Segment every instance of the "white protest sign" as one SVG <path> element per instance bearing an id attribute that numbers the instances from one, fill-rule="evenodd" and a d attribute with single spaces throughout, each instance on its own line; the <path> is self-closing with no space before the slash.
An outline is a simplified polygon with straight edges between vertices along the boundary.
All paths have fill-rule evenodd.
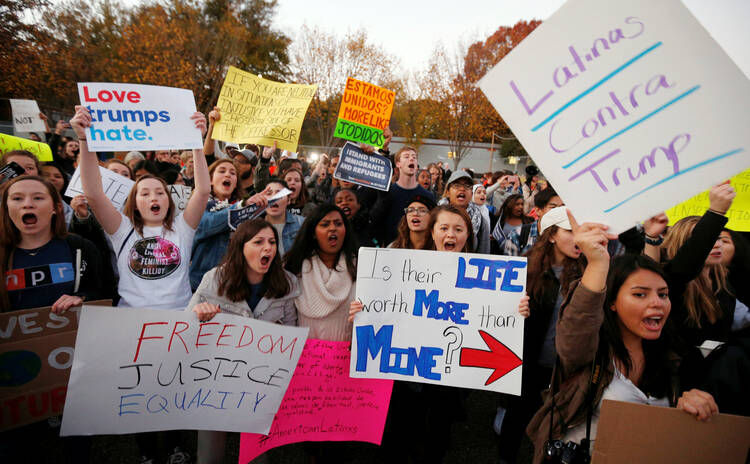
<path id="1" fill-rule="evenodd" d="M 192 189 L 191 187 L 184 185 L 169 185 L 169 192 L 172 199 L 175 205 L 176 209 L 175 215 L 181 214 L 186 207 L 189 200 Z"/>
<path id="2" fill-rule="evenodd" d="M 9 99 L 11 106 L 15 133 L 24 132 L 43 132 L 46 130 L 43 120 L 39 117 L 40 111 L 36 100 Z"/>
<path id="3" fill-rule="evenodd" d="M 520 395 L 524 320 L 518 313 L 518 304 L 526 290 L 526 258 L 417 250 L 363 248 L 359 251 L 356 294 L 366 308 L 355 316 L 350 371 L 350 377 L 380 378 L 446 385 L 494 391 Z"/>
<path id="4" fill-rule="evenodd" d="M 102 185 L 104 193 L 118 210 L 122 211 L 126 201 L 134 182 L 128 178 L 107 169 L 103 167 L 99 166 L 99 170 L 102 178 Z M 80 177 L 80 168 L 77 168 L 74 173 L 66 190 L 64 195 L 72 198 L 78 195 L 84 195 L 84 193 Z"/>
<path id="5" fill-rule="evenodd" d="M 117 83 L 77 83 L 81 104 L 88 108 L 92 117 L 92 125 L 87 131 L 88 150 L 95 151 L 165 150 L 172 149 L 186 149 L 203 148 L 201 132 L 190 118 L 196 110 L 193 92 L 189 90 L 168 87 Z"/>
<path id="6" fill-rule="evenodd" d="M 209 322 L 200 322 L 194 313 L 186 311 L 103 309 L 84 305 L 81 315 L 60 435 L 120 434 L 162 430 L 187 429 L 261 433 L 267 434 L 287 388 L 306 341 L 308 329 L 284 326 L 221 313 Z"/>
<path id="7" fill-rule="evenodd" d="M 236 230 L 239 225 L 243 222 L 257 218 L 268 208 L 266 207 L 260 209 L 258 205 L 252 204 L 245 207 L 237 209 L 232 209 L 229 211 L 228 222 L 229 227 L 233 230 Z M 291 194 L 291 190 L 285 188 L 281 188 L 283 189 L 267 199 L 269 206 L 275 203 L 280 199 Z"/>
<path id="8" fill-rule="evenodd" d="M 747 150 L 750 143 L 750 82 L 679 0 L 630 0 L 570 0 L 521 43 L 480 81 L 479 85 L 579 221 L 592 220 L 609 224 L 615 234 L 728 178 L 750 166 Z"/>

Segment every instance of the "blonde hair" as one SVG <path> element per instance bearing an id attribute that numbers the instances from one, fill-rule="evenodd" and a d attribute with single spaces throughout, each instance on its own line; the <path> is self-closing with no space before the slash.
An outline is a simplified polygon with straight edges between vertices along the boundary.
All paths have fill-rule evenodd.
<path id="1" fill-rule="evenodd" d="M 705 264 L 701 273 L 688 284 L 683 298 L 687 312 L 687 321 L 690 326 L 701 328 L 701 320 L 703 315 L 712 324 L 716 322 L 721 315 L 722 311 L 716 295 L 723 290 L 729 292 L 727 281 L 728 270 L 724 264 Z M 672 226 L 666 236 L 663 246 L 668 260 L 672 260 L 683 245 L 687 242 L 700 218 L 696 216 L 690 216 L 682 219 Z"/>

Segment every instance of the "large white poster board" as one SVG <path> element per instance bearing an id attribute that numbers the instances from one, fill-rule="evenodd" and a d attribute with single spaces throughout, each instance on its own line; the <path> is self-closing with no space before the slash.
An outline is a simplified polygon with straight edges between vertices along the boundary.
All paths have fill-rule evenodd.
<path id="1" fill-rule="evenodd" d="M 123 309 L 105 309 L 83 306 L 63 417 L 61 435 L 120 434 L 163 430 L 188 429 L 267 433 L 288 386 L 307 338 L 308 328 L 289 327 L 220 313 L 209 322 L 201 323 L 193 312 L 179 311 Z"/>
<path id="2" fill-rule="evenodd" d="M 77 83 L 81 105 L 88 107 L 92 117 L 92 125 L 86 132 L 89 151 L 116 151 L 187 149 L 203 148 L 202 135 L 190 118 L 196 110 L 193 92 L 189 90 L 169 87 L 118 83 Z"/>
<path id="3" fill-rule="evenodd" d="M 131 189 L 135 182 L 130 179 L 103 167 L 99 166 L 99 170 L 102 180 L 102 185 L 104 193 L 118 210 L 122 211 L 126 202 Z M 80 174 L 80 168 L 76 168 L 64 195 L 72 198 L 78 195 L 84 195 Z"/>
<path id="4" fill-rule="evenodd" d="M 750 82 L 679 0 L 570 0 L 530 35 L 480 81 L 481 88 L 579 221 L 592 220 L 608 223 L 615 234 L 726 179 L 750 166 L 748 151 L 750 143 Z"/>
<path id="5" fill-rule="evenodd" d="M 356 294 L 366 308 L 356 315 L 354 322 L 350 377 L 381 378 L 472 388 L 520 395 L 524 321 L 517 309 L 521 297 L 526 292 L 526 258 L 417 250 L 363 248 L 359 251 Z"/>
<path id="6" fill-rule="evenodd" d="M 25 132 L 37 132 L 41 133 L 45 131 L 45 124 L 39 116 L 40 110 L 35 100 L 13 99 L 9 99 L 11 105 L 14 128 L 14 133 Z"/>

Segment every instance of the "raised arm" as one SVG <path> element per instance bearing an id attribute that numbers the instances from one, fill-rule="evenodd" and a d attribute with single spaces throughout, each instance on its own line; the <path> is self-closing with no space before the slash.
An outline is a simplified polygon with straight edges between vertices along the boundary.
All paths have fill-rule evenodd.
<path id="1" fill-rule="evenodd" d="M 191 228 L 196 229 L 200 222 L 210 195 L 211 183 L 205 156 L 202 149 L 193 149 L 194 171 L 194 187 L 189 201 L 183 213 L 184 220 Z M 206 121 L 205 117 L 202 113 L 196 112 L 191 117 L 197 127 L 203 135 L 206 131 Z"/>
<path id="2" fill-rule="evenodd" d="M 683 286 L 698 276 L 703 269 L 705 262 L 728 219 L 725 216 L 736 194 L 730 183 L 725 183 L 712 188 L 709 193 L 710 206 L 708 211 L 704 214 L 695 226 L 690 236 L 665 266 L 670 292 L 674 293 L 673 286 Z"/>
<path id="3" fill-rule="evenodd" d="M 205 155 L 210 155 L 214 154 L 215 148 L 215 142 L 212 137 L 213 129 L 216 121 L 219 121 L 221 117 L 220 111 L 218 107 L 213 107 L 213 110 L 209 114 L 209 123 L 204 142 L 203 150 Z"/>
<path id="4" fill-rule="evenodd" d="M 76 106 L 76 114 L 71 120 L 71 125 L 79 139 L 80 150 L 79 161 L 80 177 L 86 200 L 106 233 L 112 235 L 118 230 L 122 220 L 121 214 L 104 193 L 98 161 L 96 154 L 88 151 L 85 129 L 91 126 L 91 117 L 87 108 L 83 106 Z"/>
<path id="5" fill-rule="evenodd" d="M 563 375 L 567 376 L 593 360 L 599 344 L 599 330 L 604 318 L 603 307 L 610 256 L 607 250 L 608 241 L 615 237 L 606 233 L 607 226 L 593 223 L 585 223 L 579 226 L 572 215 L 568 212 L 576 246 L 580 248 L 587 259 L 587 265 L 579 284 L 569 295 L 561 310 L 555 339 L 556 347 L 563 369 Z"/>

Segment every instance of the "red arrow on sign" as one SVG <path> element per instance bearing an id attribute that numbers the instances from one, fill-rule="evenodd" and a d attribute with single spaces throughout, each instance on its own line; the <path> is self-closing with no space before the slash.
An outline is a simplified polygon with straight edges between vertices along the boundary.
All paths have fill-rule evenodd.
<path id="1" fill-rule="evenodd" d="M 485 331 L 479 330 L 479 334 L 490 349 L 489 351 L 471 348 L 461 348 L 459 365 L 466 367 L 476 367 L 494 369 L 494 371 L 484 384 L 489 385 L 513 370 L 522 364 L 522 360 L 513 352 L 503 344 Z"/>

